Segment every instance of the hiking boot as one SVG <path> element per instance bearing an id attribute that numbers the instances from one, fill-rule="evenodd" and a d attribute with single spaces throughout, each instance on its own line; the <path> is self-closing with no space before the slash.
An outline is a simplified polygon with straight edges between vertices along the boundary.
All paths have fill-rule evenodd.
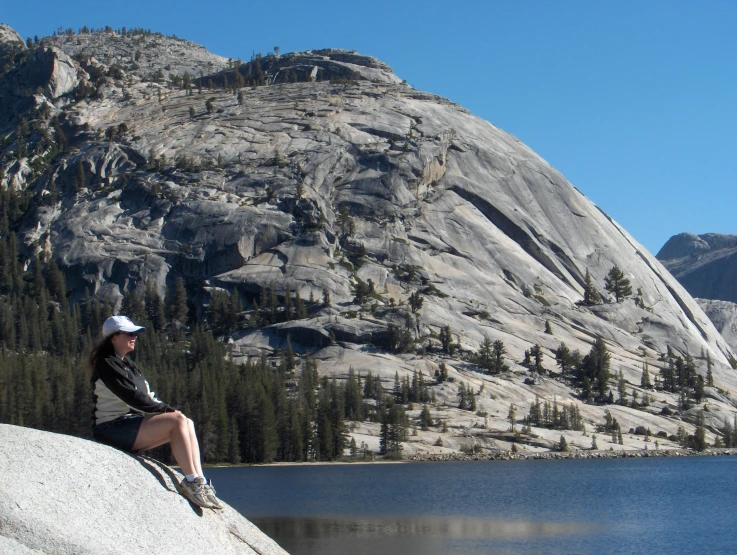
<path id="1" fill-rule="evenodd" d="M 208 499 L 205 490 L 204 483 L 197 480 L 194 482 L 187 481 L 185 476 L 176 486 L 177 491 L 194 504 L 203 508 L 214 508 Z"/>
<path id="2" fill-rule="evenodd" d="M 215 495 L 215 490 L 212 484 L 211 480 L 205 480 L 204 477 L 198 477 L 195 482 L 201 483 L 204 489 L 206 500 L 211 504 L 211 508 L 217 510 L 222 510 L 223 508 L 221 503 Z"/>

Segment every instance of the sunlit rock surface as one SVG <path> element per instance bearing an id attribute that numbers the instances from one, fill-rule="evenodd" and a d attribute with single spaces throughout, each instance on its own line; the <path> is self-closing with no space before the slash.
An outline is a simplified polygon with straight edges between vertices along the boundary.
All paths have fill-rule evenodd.
<path id="1" fill-rule="evenodd" d="M 287 555 L 277 544 L 228 505 L 218 512 L 193 506 L 176 491 L 172 482 L 182 476 L 151 459 L 136 457 L 94 442 L 53 433 L 0 424 L 0 553 L 53 553 L 58 555 L 160 553 L 200 554 L 205 553 Z"/>

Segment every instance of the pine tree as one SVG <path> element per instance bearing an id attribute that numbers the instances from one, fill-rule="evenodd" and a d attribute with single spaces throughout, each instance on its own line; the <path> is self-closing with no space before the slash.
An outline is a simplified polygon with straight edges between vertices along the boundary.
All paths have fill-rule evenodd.
<path id="1" fill-rule="evenodd" d="M 500 373 L 507 369 L 504 360 L 504 355 L 506 354 L 506 350 L 504 344 L 501 340 L 495 340 L 493 344 L 492 372 L 496 374 Z"/>
<path id="2" fill-rule="evenodd" d="M 712 369 L 713 364 L 709 353 L 707 351 L 707 360 L 706 358 L 707 365 L 706 384 L 709 388 L 714 386 L 713 374 Z"/>
<path id="3" fill-rule="evenodd" d="M 693 448 L 699 451 L 705 450 L 707 446 L 705 431 L 705 419 L 703 410 L 700 410 L 698 414 L 697 421 L 697 426 L 694 434 L 690 442 Z"/>
<path id="4" fill-rule="evenodd" d="M 569 450 L 567 442 L 564 436 L 562 435 L 561 434 L 560 439 L 558 446 L 558 450 L 562 452 L 566 452 Z"/>
<path id="5" fill-rule="evenodd" d="M 230 440 L 228 452 L 228 461 L 232 464 L 238 464 L 242 462 L 240 451 L 239 435 L 239 431 L 235 417 L 232 417 L 230 423 Z"/>
<path id="6" fill-rule="evenodd" d="M 643 362 L 643 371 L 641 379 L 641 384 L 640 384 L 643 389 L 652 389 L 652 384 L 650 378 L 647 362 Z"/>
<path id="7" fill-rule="evenodd" d="M 530 349 L 529 354 L 532 360 L 530 369 L 533 370 L 539 374 L 543 375 L 546 371 L 542 363 L 543 359 L 542 348 L 536 344 Z"/>
<path id="8" fill-rule="evenodd" d="M 189 320 L 188 315 L 187 294 L 184 280 L 182 277 L 178 277 L 175 282 L 175 286 L 170 304 L 170 318 L 178 321 L 183 325 L 187 325 Z"/>
<path id="9" fill-rule="evenodd" d="M 566 376 L 567 372 L 570 368 L 571 358 L 571 353 L 569 348 L 565 345 L 562 341 L 560 345 L 555 352 L 556 362 L 559 366 L 561 370 L 561 374 L 564 378 Z"/>
<path id="10" fill-rule="evenodd" d="M 420 423 L 422 431 L 428 431 L 429 427 L 433 425 L 432 417 L 429 409 L 427 405 L 423 405 L 423 408 L 420 415 Z"/>
<path id="11" fill-rule="evenodd" d="M 521 364 L 529 369 L 533 368 L 532 367 L 532 364 L 531 355 L 529 350 L 524 350 L 523 360 Z"/>
<path id="12" fill-rule="evenodd" d="M 705 382 L 703 375 L 697 375 L 694 381 L 693 391 L 693 395 L 696 402 L 700 404 L 705 394 L 704 390 Z"/>
<path id="13" fill-rule="evenodd" d="M 450 325 L 445 325 L 447 326 L 442 327 L 440 331 L 439 338 L 441 343 L 442 351 L 452 356 L 455 350 L 455 346 L 452 340 L 452 331 Z"/>
<path id="14" fill-rule="evenodd" d="M 509 412 L 508 413 L 507 418 L 510 423 L 510 431 L 513 432 L 515 431 L 516 421 L 516 413 L 515 408 L 513 404 L 510 404 Z"/>
<path id="15" fill-rule="evenodd" d="M 626 298 L 632 294 L 632 289 L 630 281 L 626 277 L 624 273 L 615 264 L 605 278 L 605 289 L 614 295 L 617 303 Z"/>
<path id="16" fill-rule="evenodd" d="M 584 358 L 582 362 L 582 378 L 581 382 L 584 390 L 584 397 L 589 398 L 586 394 L 586 389 L 591 388 L 596 391 L 599 402 L 607 401 L 608 381 L 610 377 L 610 357 L 606 345 L 601 337 L 597 337 L 590 351 Z"/>
<path id="17" fill-rule="evenodd" d="M 586 271 L 584 291 L 584 304 L 589 305 L 593 305 L 600 304 L 602 299 L 600 294 L 594 286 L 588 268 Z"/>
<path id="18" fill-rule="evenodd" d="M 413 292 L 409 298 L 409 302 L 411 310 L 416 313 L 422 308 L 424 300 L 423 296 L 418 292 Z"/>
<path id="19" fill-rule="evenodd" d="M 626 398 L 626 383 L 623 376 L 622 370 L 620 369 L 617 382 L 618 386 L 619 404 L 625 406 L 627 405 Z"/>
<path id="20" fill-rule="evenodd" d="M 476 363 L 482 368 L 490 372 L 494 367 L 494 358 L 493 345 L 491 339 L 485 334 L 476 356 Z"/>
<path id="21" fill-rule="evenodd" d="M 468 410 L 469 403 L 468 394 L 465 383 L 461 382 L 459 385 L 457 394 L 459 401 L 458 408 L 462 410 Z"/>

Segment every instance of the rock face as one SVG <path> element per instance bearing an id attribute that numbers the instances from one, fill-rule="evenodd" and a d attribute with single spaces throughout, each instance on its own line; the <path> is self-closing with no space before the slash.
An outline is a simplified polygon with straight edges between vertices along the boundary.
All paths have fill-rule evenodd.
<path id="1" fill-rule="evenodd" d="M 6 24 L 0 23 L 0 49 L 10 48 L 24 50 L 26 46 L 25 42 L 19 34 L 12 28 Z"/>
<path id="2" fill-rule="evenodd" d="M 711 233 L 698 236 L 690 233 L 683 233 L 670 238 L 656 256 L 678 281 L 695 297 L 733 302 L 737 302 L 737 236 Z"/>
<path id="3" fill-rule="evenodd" d="M 215 74 L 226 67 L 228 59 L 209 52 L 203 46 L 175 37 L 168 37 L 159 33 L 129 34 L 124 36 L 111 30 L 106 32 L 84 33 L 72 35 L 60 35 L 53 38 L 53 44 L 72 56 L 85 60 L 93 66 L 100 67 L 103 72 L 112 67 L 119 68 L 127 75 L 150 78 L 160 69 L 162 82 L 174 75 L 183 75 L 186 71 L 193 77 Z"/>
<path id="4" fill-rule="evenodd" d="M 282 56 L 271 54 L 262 59 L 261 64 L 262 68 L 272 76 L 271 82 L 276 83 L 290 82 L 290 78 L 298 81 L 339 79 L 350 80 L 366 80 L 378 83 L 398 84 L 402 80 L 394 74 L 388 65 L 375 58 L 358 54 L 354 51 L 349 51 L 334 49 L 325 49 L 298 53 L 291 53 Z"/>
<path id="5" fill-rule="evenodd" d="M 13 29 L 7 25 L 0 23 L 0 70 L 3 69 L 2 66 L 5 62 L 10 62 L 9 57 L 16 53 L 26 51 L 26 46 L 25 42 L 19 34 Z"/>
<path id="6" fill-rule="evenodd" d="M 681 233 L 670 238 L 657 254 L 657 258 L 671 273 L 696 299 L 698 303 L 730 346 L 737 351 L 737 282 L 737 235 L 731 235 L 711 233 L 700 235 L 689 233 Z"/>
<path id="7" fill-rule="evenodd" d="M 150 459 L 135 457 L 93 442 L 71 437 L 0 424 L 0 553 L 111 554 L 152 553 L 203 553 L 279 555 L 287 553 L 227 504 L 222 512 L 215 512 L 194 507 L 174 490 L 172 479 L 174 472 Z"/>
<path id="8" fill-rule="evenodd" d="M 699 305 L 709 318 L 725 340 L 732 348 L 737 353 L 737 304 L 732 302 L 708 299 L 696 299 Z"/>
<path id="9" fill-rule="evenodd" d="M 55 47 L 49 47 L 36 50 L 29 61 L 19 79 L 27 88 L 42 88 L 49 98 L 56 99 L 71 92 L 79 85 L 81 75 L 87 76 L 65 52 Z"/>

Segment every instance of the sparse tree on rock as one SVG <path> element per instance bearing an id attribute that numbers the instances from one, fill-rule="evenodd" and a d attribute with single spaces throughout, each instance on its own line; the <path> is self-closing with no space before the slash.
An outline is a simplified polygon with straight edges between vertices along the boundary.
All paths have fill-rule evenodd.
<path id="1" fill-rule="evenodd" d="M 706 361 L 707 363 L 706 386 L 710 387 L 714 386 L 712 367 L 713 363 L 708 352 L 707 353 Z"/>
<path id="2" fill-rule="evenodd" d="M 643 365 L 643 371 L 641 379 L 641 387 L 647 389 L 652 389 L 652 385 L 649 372 L 647 363 L 645 362 Z"/>
<path id="3" fill-rule="evenodd" d="M 424 297 L 418 292 L 413 292 L 409 298 L 409 302 L 411 310 L 416 313 L 421 309 L 424 301 Z"/>
<path id="4" fill-rule="evenodd" d="M 516 413 L 515 408 L 513 404 L 510 404 L 510 406 L 507 418 L 510 423 L 510 431 L 513 432 L 515 431 L 516 421 Z"/>
<path id="5" fill-rule="evenodd" d="M 532 364 L 530 351 L 525 349 L 524 353 L 523 360 L 521 364 L 529 369 L 531 368 Z"/>
<path id="6" fill-rule="evenodd" d="M 545 369 L 543 366 L 543 356 L 541 347 L 535 343 L 529 352 L 530 357 L 532 360 L 530 369 L 540 374 L 545 374 Z"/>
<path id="7" fill-rule="evenodd" d="M 492 372 L 498 374 L 507 369 L 507 367 L 504 362 L 504 355 L 506 354 L 506 350 L 504 344 L 501 340 L 495 340 L 492 347 L 493 351 L 492 356 Z"/>
<path id="8" fill-rule="evenodd" d="M 441 344 L 443 352 L 444 352 L 452 356 L 455 350 L 455 346 L 452 340 L 452 331 L 450 325 L 445 325 L 440 331 L 439 337 Z"/>
<path id="9" fill-rule="evenodd" d="M 436 372 L 436 377 L 438 385 L 439 384 L 445 382 L 448 378 L 448 372 L 445 363 L 441 362 L 439 366 L 439 368 Z"/>
<path id="10" fill-rule="evenodd" d="M 703 375 L 697 375 L 694 381 L 693 394 L 695 399 L 697 403 L 701 402 L 705 394 L 704 390 L 705 382 Z"/>
<path id="11" fill-rule="evenodd" d="M 569 348 L 568 348 L 563 341 L 555 352 L 556 358 L 556 362 L 559 366 L 561 370 L 561 374 L 565 377 L 567 372 L 570 368 L 571 358 L 571 353 Z"/>
<path id="12" fill-rule="evenodd" d="M 630 282 L 622 271 L 615 264 L 605 278 L 605 289 L 614 295 L 617 303 L 628 297 L 632 294 L 632 288 Z"/>
<path id="13" fill-rule="evenodd" d="M 421 428 L 424 432 L 429 429 L 429 427 L 433 425 L 432 417 L 429 409 L 427 405 L 425 404 L 420 415 L 420 422 Z"/>
<path id="14" fill-rule="evenodd" d="M 488 371 L 492 370 L 494 361 L 493 346 L 491 339 L 485 334 L 476 356 L 476 362 L 479 366 Z"/>
<path id="15" fill-rule="evenodd" d="M 560 439 L 558 446 L 558 450 L 562 452 L 567 452 L 569 449 L 567 442 L 564 436 L 562 435 L 561 434 Z"/>
<path id="16" fill-rule="evenodd" d="M 586 273 L 584 292 L 584 303 L 587 305 L 593 305 L 600 304 L 602 301 L 601 296 L 593 284 L 590 274 L 587 268 Z"/>
<path id="17" fill-rule="evenodd" d="M 619 404 L 621 405 L 626 406 L 626 384 L 621 368 L 618 375 L 618 384 Z"/>

